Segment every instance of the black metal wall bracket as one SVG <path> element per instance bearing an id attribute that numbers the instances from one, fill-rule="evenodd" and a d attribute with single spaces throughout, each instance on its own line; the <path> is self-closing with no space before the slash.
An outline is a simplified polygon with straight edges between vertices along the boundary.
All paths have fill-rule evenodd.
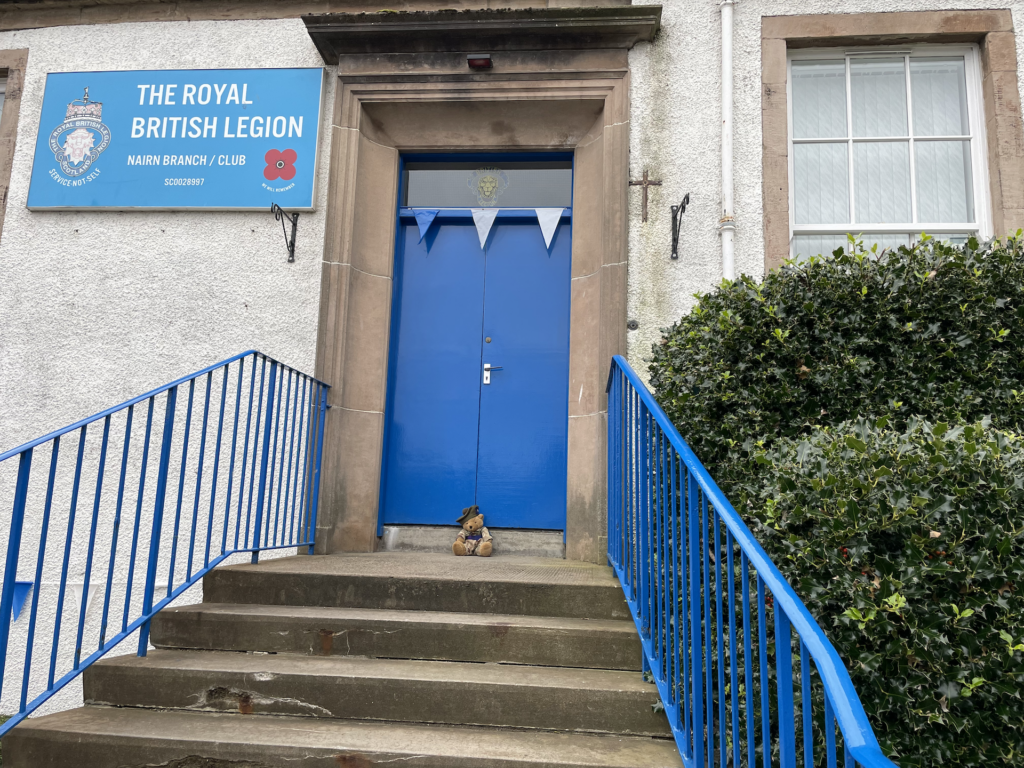
<path id="1" fill-rule="evenodd" d="M 286 246 L 288 253 L 288 262 L 292 264 L 295 260 L 294 256 L 297 226 L 299 216 L 298 212 L 290 214 L 286 212 L 277 204 L 273 203 L 271 206 L 271 210 L 276 220 L 281 222 Z M 289 238 L 285 222 L 285 220 L 291 223 L 291 237 Z"/>
<path id="2" fill-rule="evenodd" d="M 671 259 L 678 259 L 678 244 L 681 225 L 681 217 L 690 201 L 688 192 L 679 205 L 675 205 L 671 206 L 672 222 L 672 246 Z"/>

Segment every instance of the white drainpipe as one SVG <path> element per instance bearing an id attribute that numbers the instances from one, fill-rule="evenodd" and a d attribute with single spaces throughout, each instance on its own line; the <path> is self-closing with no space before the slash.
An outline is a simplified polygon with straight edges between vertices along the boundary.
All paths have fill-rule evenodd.
<path id="1" fill-rule="evenodd" d="M 733 185 L 733 7 L 736 0 L 722 0 L 720 4 L 722 28 L 722 66 L 721 73 L 722 95 L 722 217 L 719 225 L 722 247 L 722 271 L 724 279 L 735 280 L 734 248 Z"/>

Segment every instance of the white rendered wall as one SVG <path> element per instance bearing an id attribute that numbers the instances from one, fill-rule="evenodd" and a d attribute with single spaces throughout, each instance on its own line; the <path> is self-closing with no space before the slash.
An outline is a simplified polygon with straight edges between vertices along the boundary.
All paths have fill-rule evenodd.
<path id="1" fill-rule="evenodd" d="M 313 373 L 324 230 L 334 77 L 328 78 L 321 132 L 317 211 L 300 216 L 295 263 L 288 264 L 281 226 L 270 213 L 124 212 L 31 212 L 25 208 L 46 73 L 62 71 L 324 66 L 300 19 L 277 21 L 163 23 L 65 27 L 0 33 L 0 49 L 30 49 L 0 253 L 0 452 L 251 347 L 306 372 Z M 82 704 L 80 678 L 44 707 L 42 713 Z M 8 669 L 0 713 L 14 712 L 21 674 Z M 0 498 L 0 551 L 5 551 L 11 500 Z M 46 473 L 49 448 L 38 455 L 33 475 Z M 78 515 L 91 514 L 92 496 L 83 491 Z M 178 604 L 201 601 L 201 585 L 180 598 Z M 35 556 L 19 569 L 19 578 L 31 580 Z M 54 530 L 63 548 L 64 528 L 55 508 Z M 11 635 L 24 636 L 29 605 Z M 49 656 L 32 659 L 35 674 L 47 667 Z M 52 599 L 40 603 L 40 615 L 55 610 Z M 73 548 L 79 560 L 86 542 L 79 537 Z M 87 614 L 89 627 L 98 623 L 96 606 Z M 66 606 L 65 615 L 76 622 L 78 607 Z M 130 638 L 117 651 L 134 652 L 135 642 Z"/>
<path id="2" fill-rule="evenodd" d="M 719 228 L 721 192 L 720 95 L 721 22 L 718 0 L 663 0 L 662 28 L 655 42 L 638 44 L 630 53 L 631 81 L 631 178 L 639 179 L 645 169 L 664 185 L 650 190 L 648 223 L 641 224 L 639 189 L 630 189 L 629 282 L 628 318 L 639 321 L 639 330 L 627 332 L 629 360 L 645 379 L 652 345 L 661 338 L 660 329 L 674 323 L 695 304 L 694 293 L 711 291 L 722 279 Z M 735 257 L 736 274 L 763 275 L 761 128 L 761 17 L 778 15 L 1011 8 L 1015 30 L 1024 29 L 1024 3 L 994 0 L 737 0 L 734 9 L 734 130 Z M 683 217 L 678 261 L 671 261 L 671 205 L 675 205 L 689 191 L 691 203 Z M 1017 34 L 1018 68 L 1024 59 L 1024 35 Z"/>

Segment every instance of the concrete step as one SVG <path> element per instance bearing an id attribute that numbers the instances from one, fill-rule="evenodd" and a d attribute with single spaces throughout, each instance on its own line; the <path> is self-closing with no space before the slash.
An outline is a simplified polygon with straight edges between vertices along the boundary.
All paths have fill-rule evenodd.
<path id="1" fill-rule="evenodd" d="M 671 734 L 666 715 L 651 708 L 659 700 L 656 688 L 635 672 L 452 662 L 368 659 L 355 657 L 304 657 L 287 654 L 255 654 L 189 651 L 155 651 L 144 657 L 128 655 L 101 661 L 86 671 L 84 682 L 85 703 L 128 706 L 389 721 L 528 728 L 564 731 L 666 736 Z"/>
<path id="2" fill-rule="evenodd" d="M 461 530 L 461 526 L 384 525 L 381 544 L 383 551 L 421 552 L 450 555 L 453 543 Z M 544 557 L 563 558 L 565 549 L 563 531 L 504 529 L 489 528 L 493 541 L 495 554 L 522 557 Z"/>
<path id="3" fill-rule="evenodd" d="M 446 726 L 426 726 L 286 717 L 248 717 L 241 715 L 87 707 L 24 721 L 3 739 L 4 768 L 290 768 L 366 768 L 392 762 L 411 768 L 662 768 L 682 768 L 673 740 L 638 737 L 604 736 Z"/>
<path id="4" fill-rule="evenodd" d="M 267 561 L 258 565 L 239 565 L 215 569 L 204 578 L 204 599 L 213 603 L 233 603 L 486 613 L 626 620 L 630 618 L 620 585 L 609 567 L 551 558 L 519 558 L 496 555 L 488 558 L 405 552 L 290 557 Z"/>
<path id="5" fill-rule="evenodd" d="M 152 622 L 152 642 L 159 647 L 203 650 L 254 651 L 322 656 L 360 656 L 381 658 L 512 663 L 534 665 L 629 670 L 640 670 L 641 646 L 633 621 L 578 619 L 556 617 L 294 606 L 267 606 L 205 603 L 164 610 Z"/>

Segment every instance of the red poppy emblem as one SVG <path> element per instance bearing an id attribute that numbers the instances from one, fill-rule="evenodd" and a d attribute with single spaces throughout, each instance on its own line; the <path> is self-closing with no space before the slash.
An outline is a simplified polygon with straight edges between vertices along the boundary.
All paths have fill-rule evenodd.
<path id="1" fill-rule="evenodd" d="M 291 180 L 295 175 L 296 171 L 294 164 L 297 158 L 297 153 L 292 149 L 287 149 L 283 151 L 272 149 L 265 154 L 266 167 L 264 170 L 264 177 L 269 180 L 282 179 L 286 181 Z"/>

